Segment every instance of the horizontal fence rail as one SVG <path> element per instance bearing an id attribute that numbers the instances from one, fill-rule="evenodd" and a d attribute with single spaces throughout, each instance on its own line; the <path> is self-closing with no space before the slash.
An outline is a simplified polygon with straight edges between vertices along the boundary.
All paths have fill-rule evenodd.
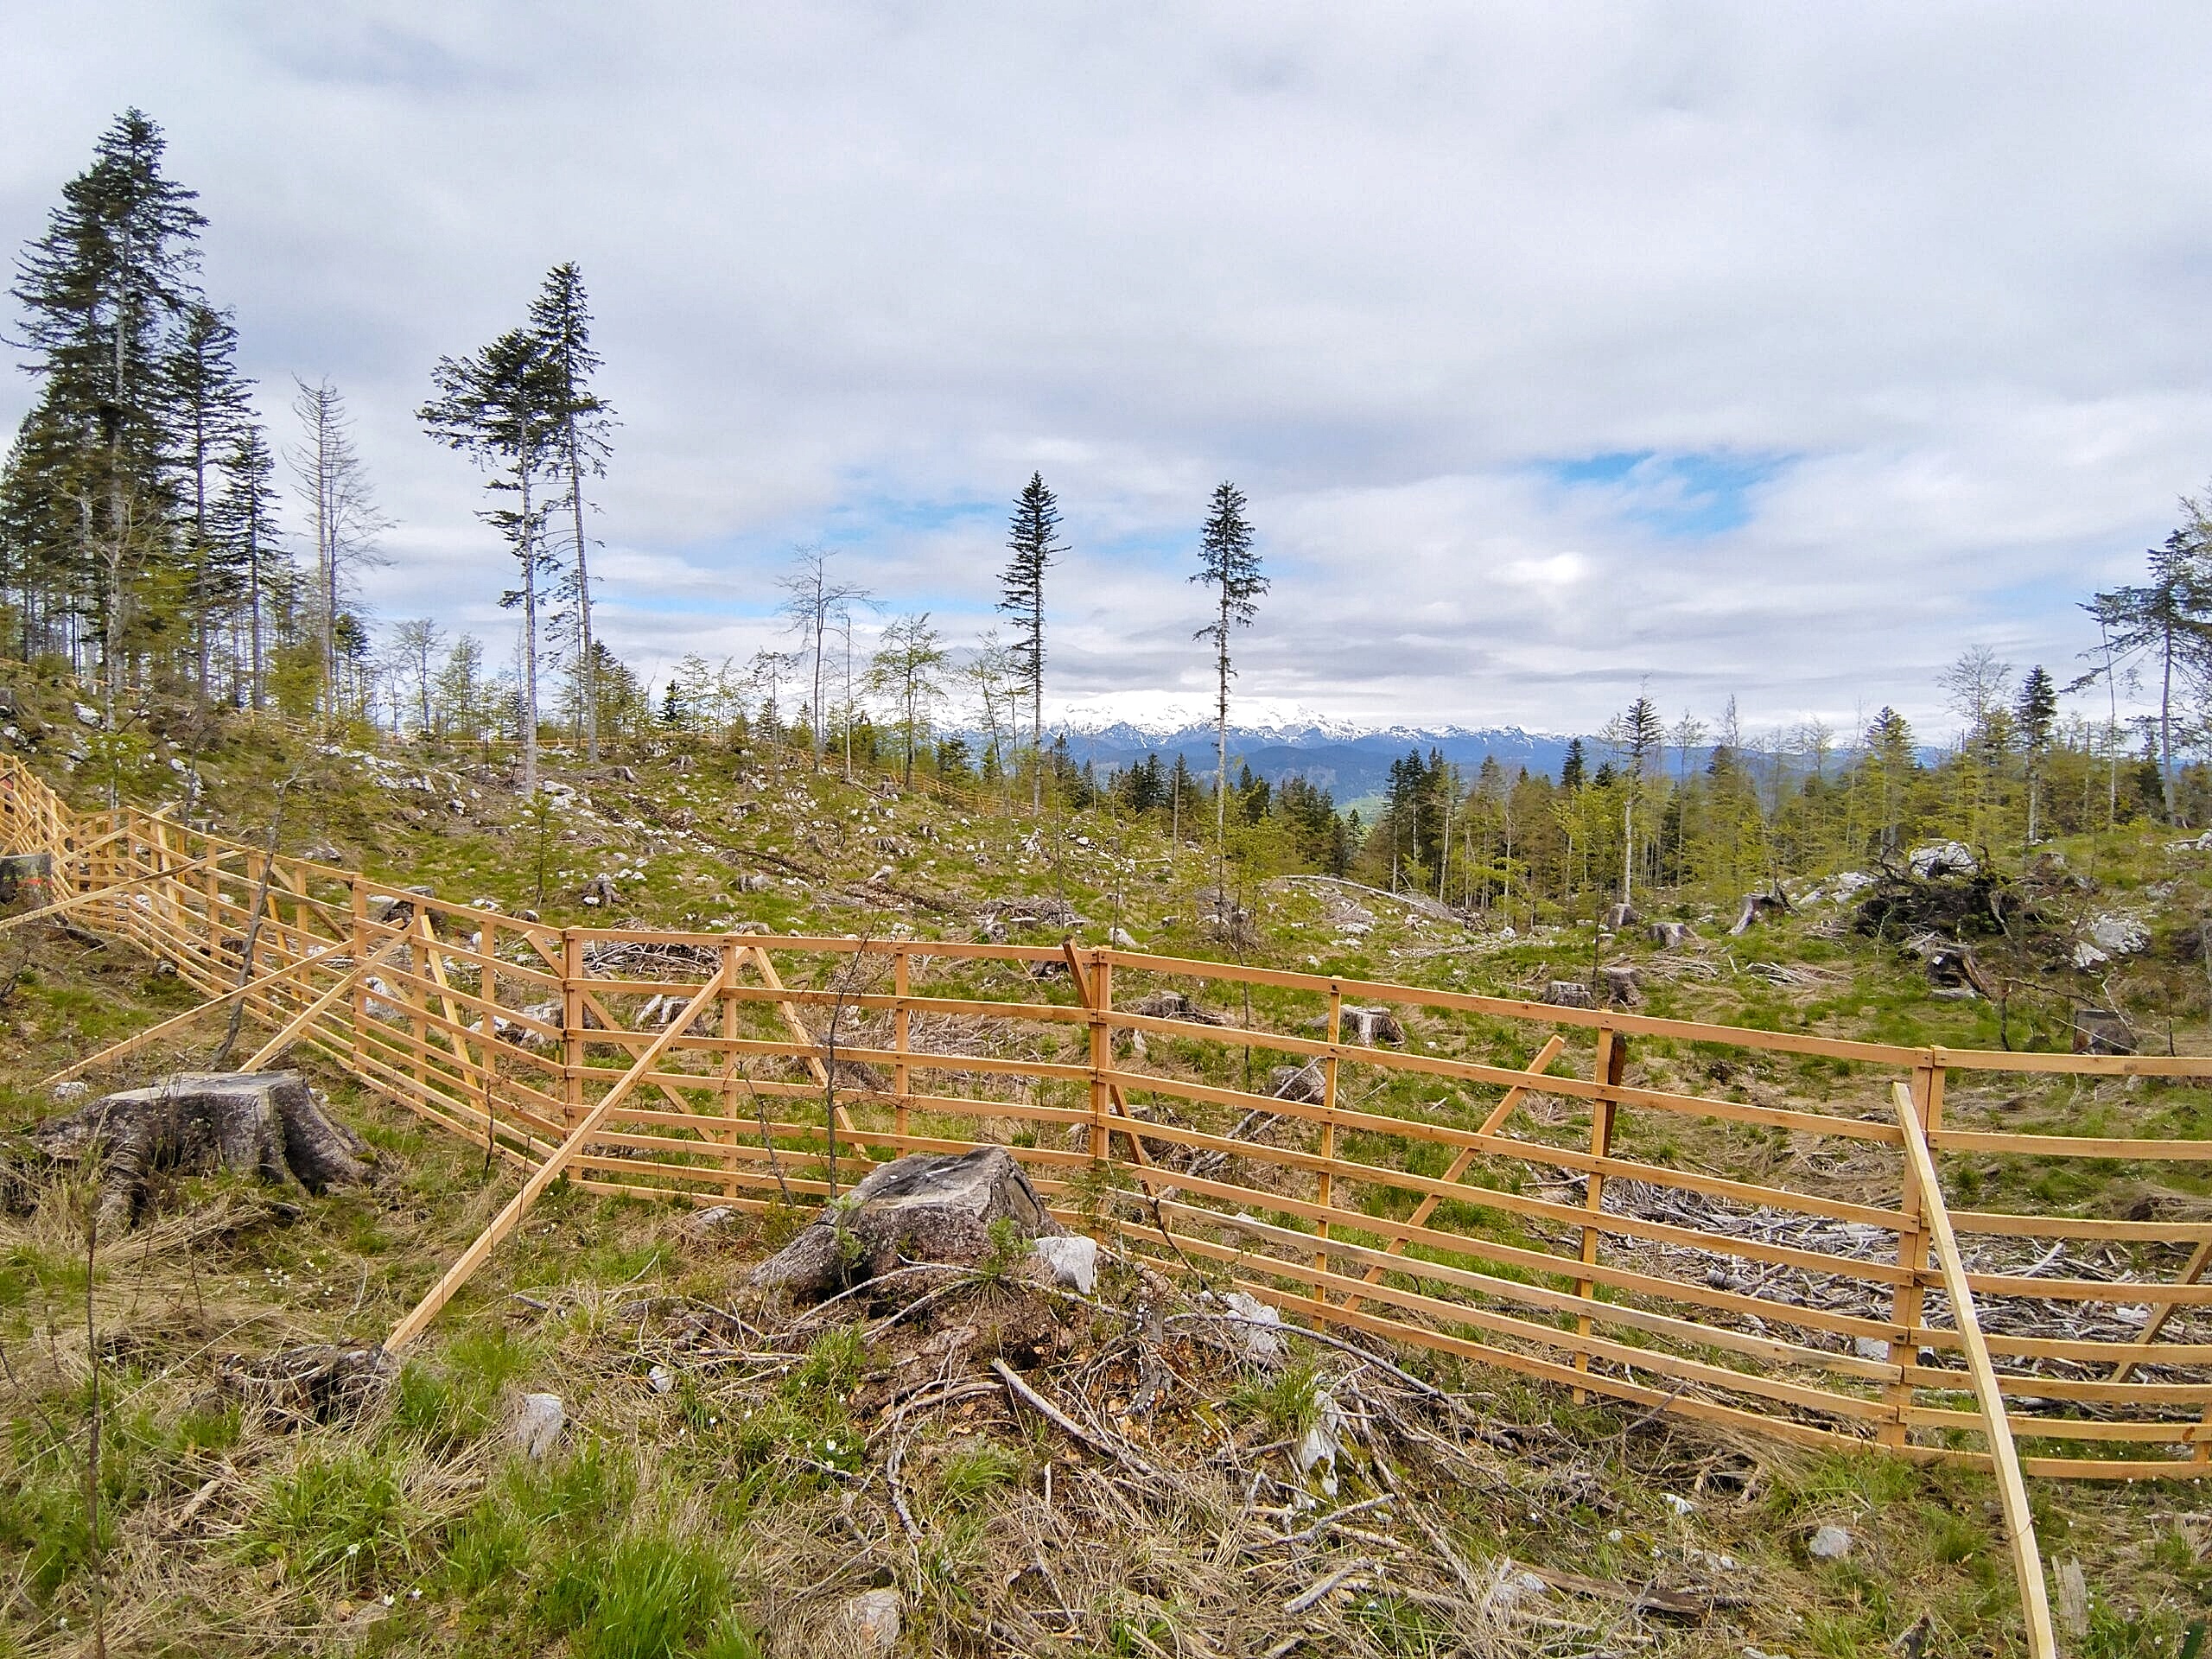
<path id="1" fill-rule="evenodd" d="M 2024 1133 L 1946 1124 L 1946 1089 L 1993 1074 L 2188 1080 L 2212 1077 L 2212 1058 L 1969 1052 L 1754 1030 L 1109 949 L 544 926 L 216 837 L 134 808 L 75 814 L 22 766 L 0 762 L 0 849 L 50 852 L 73 924 L 131 942 L 442 1128 L 537 1175 L 554 1160 L 591 1191 L 747 1208 L 820 1202 L 885 1157 L 1006 1145 L 1063 1218 L 1140 1253 L 1192 1264 L 1287 1312 L 1639 1405 L 1816 1447 L 1877 1446 L 1917 1459 L 1993 1465 L 2003 1440 L 2029 1476 L 2137 1478 L 2212 1476 L 2212 1223 L 1970 1206 L 1919 1177 L 1914 1159 L 1965 1160 L 1977 1193 L 2015 1160 L 2146 1171 L 2212 1160 L 2212 1141 Z"/>

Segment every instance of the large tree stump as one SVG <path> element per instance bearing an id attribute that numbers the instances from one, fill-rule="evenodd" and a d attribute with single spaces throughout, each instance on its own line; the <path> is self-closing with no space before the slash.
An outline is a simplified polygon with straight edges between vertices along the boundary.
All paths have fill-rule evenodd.
<path id="1" fill-rule="evenodd" d="M 1001 1219 L 1011 1220 L 1022 1239 L 1062 1234 L 1029 1181 L 1004 1147 L 987 1145 L 963 1155 L 916 1154 L 876 1168 L 752 1274 L 754 1286 L 784 1287 L 797 1300 L 815 1300 L 912 1262 L 971 1265 L 983 1261 L 994 1248 L 989 1228 Z"/>
<path id="2" fill-rule="evenodd" d="M 80 1164 L 97 1158 L 100 1166 L 99 1224 L 104 1229 L 125 1230 L 142 1206 L 149 1177 L 167 1170 L 192 1175 L 233 1172 L 319 1194 L 333 1185 L 365 1184 L 372 1178 L 367 1147 L 350 1128 L 323 1113 L 300 1072 L 288 1071 L 265 1073 L 178 1074 L 90 1103 L 76 1112 L 44 1120 L 24 1133 L 32 1147 L 56 1164 Z"/>

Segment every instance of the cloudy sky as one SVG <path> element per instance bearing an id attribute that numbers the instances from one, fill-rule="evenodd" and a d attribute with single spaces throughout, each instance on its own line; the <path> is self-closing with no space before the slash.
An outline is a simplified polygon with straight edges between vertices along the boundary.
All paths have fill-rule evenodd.
<path id="1" fill-rule="evenodd" d="M 1034 468 L 1058 492 L 1073 551 L 1052 577 L 1050 693 L 1075 704 L 1202 697 L 1201 594 L 1185 582 L 1207 494 L 1224 477 L 1248 493 L 1275 588 L 1240 651 L 1241 696 L 1370 720 L 1588 728 L 1648 684 L 1669 715 L 1739 697 L 1748 724 L 1854 718 L 1888 700 L 1941 727 L 1937 671 L 1969 642 L 2065 672 L 2093 638 L 2075 601 L 2131 573 L 2212 469 L 2212 15 L 2190 4 L 271 4 L 13 0 L 0 73 L 0 242 L 26 241 L 115 111 L 136 103 L 167 129 L 172 175 L 200 192 L 210 296 L 234 308 L 266 414 L 282 428 L 291 376 L 330 376 L 347 395 L 392 530 L 367 595 L 377 611 L 503 635 L 504 555 L 474 519 L 480 480 L 414 425 L 430 364 L 517 323 L 547 266 L 573 257 L 587 276 L 622 431 L 599 519 L 604 630 L 641 671 L 774 643 L 773 580 L 797 543 L 825 543 L 893 610 L 927 609 L 958 639 L 989 623 L 1009 499 Z M 12 428 L 30 383 L 9 376 L 0 415 Z"/>

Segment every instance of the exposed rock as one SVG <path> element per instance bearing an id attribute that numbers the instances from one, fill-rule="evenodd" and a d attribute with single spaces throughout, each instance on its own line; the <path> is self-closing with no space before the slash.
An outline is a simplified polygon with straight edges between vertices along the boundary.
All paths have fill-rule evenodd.
<path id="1" fill-rule="evenodd" d="M 590 879 L 579 892 L 580 901 L 588 906 L 611 906 L 619 901 L 619 891 L 612 876 L 601 872 Z"/>
<path id="2" fill-rule="evenodd" d="M 1098 1247 L 1096 1240 L 1081 1235 L 1045 1236 L 1033 1241 L 1033 1253 L 1052 1274 L 1055 1283 L 1088 1295 L 1094 1290 L 1096 1282 Z"/>
<path id="3" fill-rule="evenodd" d="M 1025 1239 L 1061 1234 L 1033 1187 L 1004 1147 L 986 1146 L 963 1155 L 919 1154 L 879 1166 L 753 1273 L 755 1286 L 784 1287 L 798 1300 L 813 1300 L 914 1261 L 973 1266 L 991 1253 L 990 1225 L 1000 1219 L 1009 1219 Z"/>
<path id="4" fill-rule="evenodd" d="M 715 1205 L 696 1211 L 682 1224 L 681 1230 L 690 1237 L 702 1239 L 714 1237 L 737 1224 L 741 1217 L 740 1211 L 728 1205 Z"/>
<path id="5" fill-rule="evenodd" d="M 88 1096 L 90 1085 L 82 1080 L 70 1080 L 56 1084 L 51 1092 L 51 1099 L 59 1103 L 83 1099 Z"/>
<path id="6" fill-rule="evenodd" d="M 2139 953 L 2149 944 L 2151 937 L 2148 927 L 2138 918 L 2120 913 L 2103 913 L 2092 918 L 2083 929 L 2085 936 L 2076 945 L 2072 957 L 2076 968 L 2088 969 L 2116 957 Z"/>
<path id="7" fill-rule="evenodd" d="M 127 1228 L 140 1206 L 149 1177 L 158 1169 L 193 1175 L 233 1172 L 320 1194 L 332 1185 L 366 1184 L 372 1177 L 367 1147 L 349 1128 L 324 1114 L 301 1074 L 289 1071 L 267 1073 L 179 1074 L 94 1101 L 69 1115 L 48 1119 L 24 1132 L 29 1144 L 54 1162 L 75 1164 L 97 1156 L 101 1160 L 99 1224 L 118 1231 Z"/>
<path id="8" fill-rule="evenodd" d="M 1271 1365 L 1281 1359 L 1284 1351 L 1283 1339 L 1276 1333 L 1282 1322 L 1279 1310 L 1243 1291 L 1232 1291 L 1221 1299 L 1224 1311 L 1239 1323 L 1230 1326 L 1243 1356 L 1256 1364 Z"/>
<path id="9" fill-rule="evenodd" d="M 1293 1459 L 1301 1475 L 1318 1482 L 1325 1496 L 1334 1497 L 1338 1491 L 1337 1464 L 1343 1449 L 1343 1434 L 1349 1421 L 1327 1388 L 1318 1388 L 1313 1395 L 1314 1420 L 1293 1449 Z"/>
<path id="10" fill-rule="evenodd" d="M 1850 1554 L 1853 1546 L 1853 1535 L 1840 1525 L 1823 1524 L 1813 1533 L 1807 1544 L 1807 1554 L 1815 1560 L 1827 1561 L 1841 1560 Z"/>
<path id="11" fill-rule="evenodd" d="M 1109 945 L 1115 948 L 1132 952 L 1141 952 L 1143 948 L 1140 942 L 1121 927 L 1116 926 L 1109 930 L 1108 939 Z"/>
<path id="12" fill-rule="evenodd" d="M 1551 1006 L 1589 1009 L 1595 1006 L 1589 987 L 1580 981 L 1554 980 L 1548 982 L 1540 1000 Z"/>
<path id="13" fill-rule="evenodd" d="M 1954 840 L 1927 843 L 1913 849 L 1907 854 L 1907 868 L 1914 876 L 1923 880 L 1932 880 L 1948 875 L 1972 876 L 1979 871 L 1979 862 L 1969 849 Z"/>
<path id="14" fill-rule="evenodd" d="M 893 1653 L 899 1645 L 903 1623 L 903 1598 L 896 1588 L 877 1588 L 860 1592 L 848 1599 L 842 1608 L 842 1620 L 859 1655 L 882 1655 Z"/>
<path id="15" fill-rule="evenodd" d="M 510 1427 L 510 1438 L 516 1447 L 531 1459 L 542 1459 L 550 1452 L 565 1425 L 565 1409 L 560 1396 L 552 1393 L 537 1392 L 524 1395 Z"/>

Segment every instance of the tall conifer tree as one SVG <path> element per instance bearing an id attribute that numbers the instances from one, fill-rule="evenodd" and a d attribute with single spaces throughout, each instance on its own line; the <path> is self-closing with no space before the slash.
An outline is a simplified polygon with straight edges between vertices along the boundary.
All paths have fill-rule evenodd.
<path id="1" fill-rule="evenodd" d="M 502 604 L 523 610 L 519 731 L 524 794 L 535 794 L 537 782 L 538 670 L 541 595 L 551 563 L 541 541 L 547 504 L 536 487 L 555 459 L 554 442 L 561 423 L 557 388 L 543 339 L 532 328 L 512 329 L 467 359 L 442 358 L 432 371 L 435 396 L 418 410 L 418 417 L 432 436 L 490 470 L 489 489 L 513 497 L 515 505 L 486 510 L 480 515 L 505 536 L 519 564 L 521 584 L 502 595 Z"/>
<path id="2" fill-rule="evenodd" d="M 1001 598 L 997 607 L 1012 615 L 1016 634 L 1008 652 L 1021 685 L 1029 691 L 1032 708 L 1033 810 L 1041 810 L 1043 752 L 1041 739 L 1041 704 L 1045 652 L 1044 581 L 1046 569 L 1067 549 L 1057 541 L 1059 517 L 1056 498 L 1036 472 L 1020 494 L 1010 524 L 1007 544 L 1012 555 L 1001 575 Z"/>
<path id="3" fill-rule="evenodd" d="M 1256 616 L 1257 599 L 1268 590 L 1269 581 L 1260 574 L 1261 560 L 1252 550 L 1253 530 L 1243 516 L 1247 499 L 1231 482 L 1224 481 L 1217 486 L 1201 537 L 1198 570 L 1189 580 L 1215 588 L 1217 605 L 1215 619 L 1192 637 L 1211 641 L 1215 648 L 1217 685 L 1216 807 L 1217 861 L 1225 857 L 1226 773 L 1226 736 L 1229 683 L 1234 674 L 1230 649 L 1231 629 L 1250 625 Z"/>
<path id="4" fill-rule="evenodd" d="M 550 407 L 550 465 L 567 488 L 566 506 L 572 537 L 572 566 L 569 575 L 578 628 L 575 677 L 587 760 L 595 765 L 599 758 L 597 661 L 593 629 L 593 596 L 588 569 L 584 479 L 604 476 L 612 446 L 607 434 L 614 423 L 613 407 L 593 391 L 589 381 L 602 362 L 590 342 L 591 315 L 580 270 L 573 262 L 564 262 L 550 271 L 530 312 L 530 326 L 542 345 Z"/>
<path id="5" fill-rule="evenodd" d="M 163 544 L 158 530 L 171 505 L 168 409 L 162 376 L 177 319 L 197 299 L 198 233 L 206 222 L 193 205 L 195 195 L 163 175 L 164 139 L 157 124 L 135 107 L 118 117 L 98 142 L 93 165 L 66 185 L 44 233 L 20 257 L 14 289 L 41 391 L 12 449 L 4 489 L 17 562 L 60 583 L 67 595 L 61 608 L 83 606 L 96 613 L 111 700 L 125 664 L 120 660 L 134 597 L 123 585 L 147 570 Z"/>

